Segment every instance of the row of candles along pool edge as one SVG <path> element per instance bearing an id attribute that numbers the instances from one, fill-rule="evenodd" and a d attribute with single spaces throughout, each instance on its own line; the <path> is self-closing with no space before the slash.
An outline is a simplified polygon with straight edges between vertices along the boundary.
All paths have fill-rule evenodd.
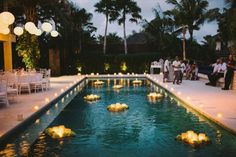
<path id="1" fill-rule="evenodd" d="M 166 85 L 157 79 L 148 74 L 144 73 L 145 76 L 150 78 L 151 79 L 152 79 L 157 83 L 161 85 L 165 88 L 170 90 L 173 94 L 178 94 L 176 95 L 180 96 L 184 94 L 180 91 L 176 91 L 173 87 L 166 84 Z M 63 88 L 61 88 L 59 92 L 55 92 L 54 94 L 54 99 L 58 97 L 60 93 L 63 93 L 68 89 L 80 81 L 80 76 L 82 76 L 81 74 L 78 74 L 79 78 L 77 78 L 77 80 L 70 83 Z M 35 105 L 33 108 L 33 112 L 35 112 L 39 110 L 42 107 L 46 105 L 50 102 L 50 99 L 51 98 L 47 97 L 44 100 L 44 101 L 46 104 Z M 19 121 L 23 121 L 24 119 L 24 115 L 22 114 L 18 114 L 17 116 L 17 120 Z M 218 118 L 222 118 L 224 116 L 220 113 L 217 113 L 216 117 Z M 185 100 L 187 100 L 189 103 L 191 100 L 191 99 L 188 95 Z M 133 74 L 127 74 L 129 77 L 129 75 L 134 76 L 138 76 L 138 74 L 137 74 L 131 73 Z M 114 73 L 114 75 L 124 76 L 122 75 L 124 74 L 118 73 L 118 74 Z M 202 108 L 205 106 L 202 104 L 197 105 L 201 108 Z M 34 122 L 38 123 L 41 121 L 38 119 Z M 95 75 L 94 73 L 91 73 L 90 76 L 93 76 Z M 65 97 L 64 99 L 63 97 L 61 101 L 64 102 Z M 68 99 L 69 95 L 69 94 L 67 94 L 66 96 Z M 76 92 L 77 90 L 75 87 L 74 91 Z M 55 104 L 55 107 L 59 106 L 57 105 L 59 104 Z M 73 94 L 73 91 L 71 91 L 70 94 Z M 83 76 L 89 76 L 88 74 L 87 74 Z M 112 76 L 109 74 L 107 74 L 107 76 Z M 96 74 L 98 76 L 99 76 L 99 73 Z M 159 75 L 163 75 L 162 73 Z M 53 98 L 51 99 L 52 101 L 53 99 Z M 50 112 L 46 113 L 49 114 L 49 113 Z M 179 105 L 179 102 L 178 103 Z M 193 105 L 193 102 L 192 103 Z"/>

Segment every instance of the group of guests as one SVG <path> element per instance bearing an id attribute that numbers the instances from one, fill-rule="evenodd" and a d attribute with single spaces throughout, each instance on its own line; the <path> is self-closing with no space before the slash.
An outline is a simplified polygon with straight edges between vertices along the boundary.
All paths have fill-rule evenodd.
<path id="1" fill-rule="evenodd" d="M 225 62 L 224 63 L 222 58 L 217 59 L 215 63 L 210 65 L 213 69 L 213 72 L 209 74 L 208 75 L 209 82 L 205 84 L 207 85 L 216 86 L 217 81 L 221 78 L 225 78 L 225 83 L 224 88 L 221 89 L 224 90 L 229 90 L 229 88 L 233 78 L 235 65 L 235 62 L 232 55 L 229 55 L 228 60 Z"/>
<path id="2" fill-rule="evenodd" d="M 197 80 L 198 78 L 197 73 L 198 75 L 198 68 L 196 63 L 192 62 L 193 61 L 188 62 L 181 60 L 180 60 L 178 56 L 176 56 L 174 61 L 171 63 L 169 56 L 164 62 L 164 71 L 163 69 L 164 73 L 163 82 L 165 82 L 169 81 L 170 73 L 170 68 L 173 68 L 174 74 L 173 84 L 181 84 L 183 79 L 184 74 L 186 74 L 186 79 L 193 80 Z"/>

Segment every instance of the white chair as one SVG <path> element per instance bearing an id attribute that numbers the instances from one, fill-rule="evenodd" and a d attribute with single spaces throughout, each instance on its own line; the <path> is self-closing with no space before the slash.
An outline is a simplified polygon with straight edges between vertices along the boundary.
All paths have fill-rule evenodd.
<path id="1" fill-rule="evenodd" d="M 38 73 L 36 74 L 34 75 L 36 76 L 31 77 L 30 83 L 31 89 L 35 90 L 35 94 L 37 91 L 38 90 L 44 91 L 42 90 L 44 89 L 43 82 L 43 78 L 42 74 Z M 46 88 L 45 89 L 46 91 Z"/>
<path id="2" fill-rule="evenodd" d="M 45 73 L 44 77 L 43 78 L 43 85 L 48 91 L 50 87 L 50 83 L 51 71 L 49 68 Z"/>
<path id="3" fill-rule="evenodd" d="M 29 76 L 25 75 L 22 75 L 18 77 L 18 84 L 19 94 L 23 93 L 21 92 L 24 91 L 25 91 L 29 93 L 30 95 L 31 91 L 30 84 Z"/>
<path id="4" fill-rule="evenodd" d="M 1 82 L 4 82 L 7 86 L 7 96 L 9 97 L 13 97 L 13 98 L 18 95 L 18 81 L 17 76 L 13 73 L 6 73 L 2 79 Z"/>
<path id="5" fill-rule="evenodd" d="M 0 104 L 6 104 L 4 105 L 9 106 L 9 103 L 7 95 L 7 88 L 6 84 L 2 83 L 0 85 Z"/>

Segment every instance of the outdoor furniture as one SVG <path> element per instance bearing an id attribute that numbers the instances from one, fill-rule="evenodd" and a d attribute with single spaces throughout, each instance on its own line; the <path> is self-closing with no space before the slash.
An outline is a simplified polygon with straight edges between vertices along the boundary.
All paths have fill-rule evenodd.
<path id="1" fill-rule="evenodd" d="M 154 69 L 159 69 L 160 73 L 162 70 L 162 68 L 163 66 L 161 62 L 159 62 L 155 61 L 151 63 L 150 72 L 150 74 L 154 74 Z"/>
<path id="2" fill-rule="evenodd" d="M 5 104 L 7 107 L 9 104 L 8 98 L 7 95 L 7 85 L 3 83 L 0 83 L 0 104 Z"/>
<path id="3" fill-rule="evenodd" d="M 23 93 L 21 92 L 24 91 L 25 91 L 29 93 L 30 95 L 31 91 L 30 86 L 29 75 L 25 74 L 18 76 L 18 84 L 19 94 Z"/>
<path id="4" fill-rule="evenodd" d="M 44 86 L 46 90 L 49 90 L 50 86 L 50 81 L 51 73 L 51 69 L 49 69 L 45 71 L 42 71 L 43 75 L 43 81 L 42 79 L 43 83 L 43 87 Z"/>
<path id="5" fill-rule="evenodd" d="M 34 77 L 31 77 L 30 80 L 30 84 L 31 90 L 32 88 L 35 92 L 36 93 L 38 89 L 39 91 L 39 88 L 42 92 L 45 86 L 43 84 L 43 80 L 42 76 L 43 78 L 42 74 L 38 73 L 34 75 Z M 46 91 L 46 88 L 45 89 Z"/>

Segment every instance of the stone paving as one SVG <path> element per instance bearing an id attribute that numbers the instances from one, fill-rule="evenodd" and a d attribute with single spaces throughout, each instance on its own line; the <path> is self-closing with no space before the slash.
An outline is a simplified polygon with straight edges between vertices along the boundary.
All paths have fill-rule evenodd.
<path id="1" fill-rule="evenodd" d="M 18 116 L 21 115 L 23 116 L 23 119 L 26 119 L 42 107 L 48 104 L 48 102 L 54 99 L 67 90 L 68 87 L 71 86 L 83 78 L 85 77 L 82 76 L 64 76 L 60 77 L 50 78 L 51 85 L 50 89 L 47 91 L 41 92 L 41 91 L 36 93 L 32 92 L 31 94 L 23 94 L 16 96 L 18 97 L 12 98 L 10 96 L 10 105 L 7 107 L 1 104 L 0 109 L 0 122 L 1 120 L 0 129 L 0 136 L 4 135 L 4 134 L 12 129 L 22 122 L 21 121 Z"/>

